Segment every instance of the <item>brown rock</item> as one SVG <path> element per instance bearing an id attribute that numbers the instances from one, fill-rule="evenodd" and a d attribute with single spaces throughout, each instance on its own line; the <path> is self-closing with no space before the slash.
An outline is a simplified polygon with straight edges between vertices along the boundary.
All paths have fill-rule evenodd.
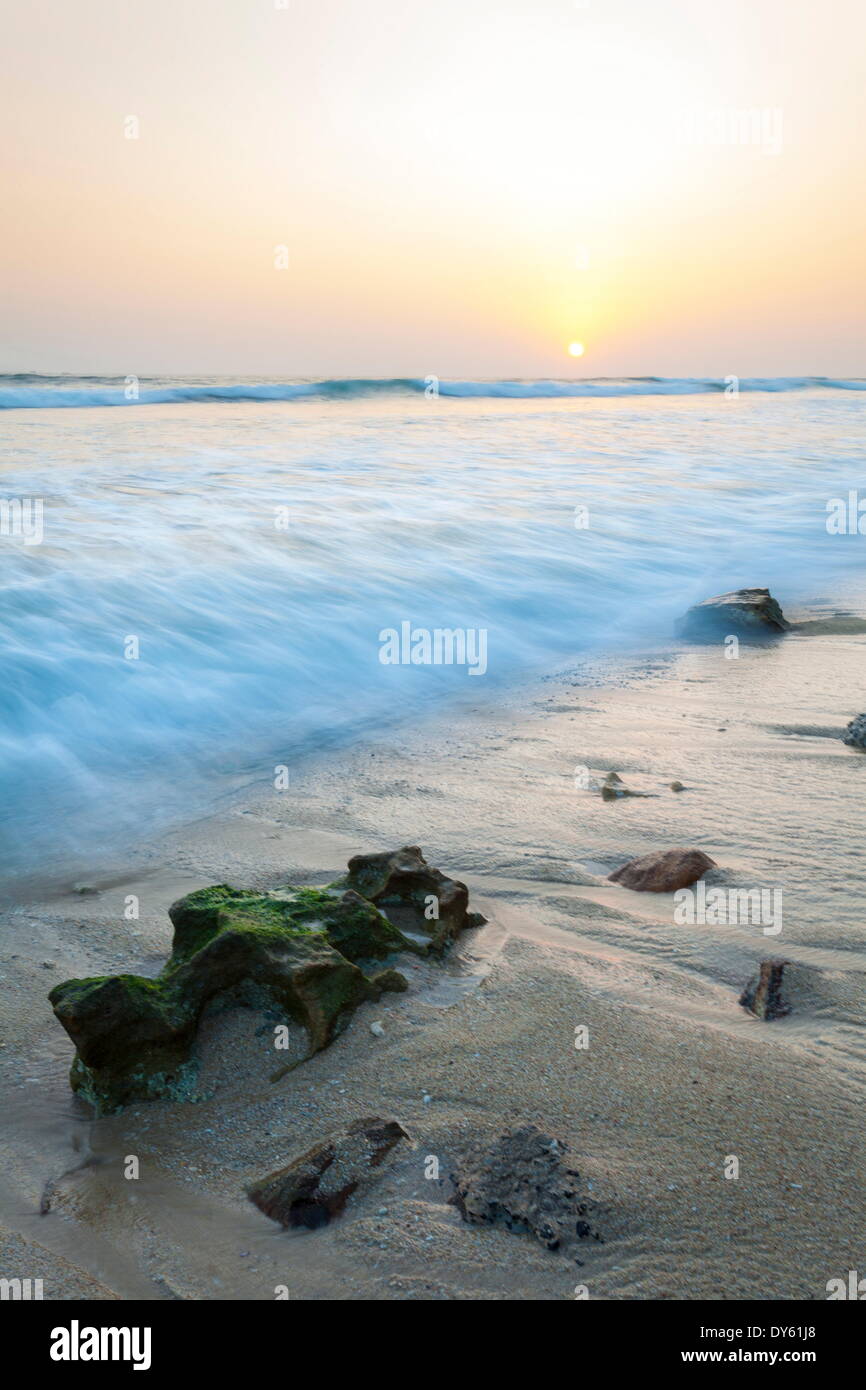
<path id="1" fill-rule="evenodd" d="M 285 1167 L 270 1174 L 248 1189 L 248 1197 L 269 1217 L 285 1227 L 318 1228 L 341 1214 L 349 1198 L 381 1163 L 396 1145 L 409 1137 L 397 1121 L 368 1116 L 353 1122 L 343 1131 L 312 1147 Z"/>
<path id="2" fill-rule="evenodd" d="M 708 869 L 717 867 L 714 861 L 702 851 L 694 849 L 674 848 L 666 851 L 658 851 L 627 862 L 609 875 L 608 879 L 636 891 L 651 892 L 670 892 L 689 886 L 698 880 Z"/>
<path id="3" fill-rule="evenodd" d="M 788 962 L 778 959 L 770 959 L 761 962 L 759 975 L 749 982 L 740 997 L 740 1004 L 762 1020 L 769 1021 L 783 1017 L 790 1012 L 790 1008 L 782 998 L 782 986 L 784 967 Z"/>
<path id="4" fill-rule="evenodd" d="M 375 905 L 399 930 L 415 940 L 427 941 L 431 950 L 443 952 L 464 928 L 483 924 L 485 920 L 480 914 L 468 912 L 468 889 L 464 883 L 450 879 L 427 863 L 418 846 L 405 846 L 397 851 L 355 856 L 349 860 L 347 877 L 336 886 L 353 890 Z"/>
<path id="5" fill-rule="evenodd" d="M 370 977 L 370 983 L 377 989 L 384 992 L 406 992 L 409 987 L 408 981 L 402 973 L 392 968 L 379 971 Z"/>

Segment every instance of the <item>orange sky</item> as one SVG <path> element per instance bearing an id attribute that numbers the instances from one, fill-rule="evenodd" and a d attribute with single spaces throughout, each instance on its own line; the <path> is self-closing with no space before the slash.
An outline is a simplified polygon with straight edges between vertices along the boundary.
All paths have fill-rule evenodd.
<path id="1" fill-rule="evenodd" d="M 863 62 L 866 10 L 861 0 L 658 0 L 439 0 L 276 0 L 40 0 L 9 0 L 5 12 L 0 145 L 6 188 L 2 257 L 4 320 L 0 369 L 138 374 L 163 371 L 311 375 L 866 375 L 863 353 L 866 131 Z M 580 360 L 567 355 L 574 339 L 587 347 Z"/>

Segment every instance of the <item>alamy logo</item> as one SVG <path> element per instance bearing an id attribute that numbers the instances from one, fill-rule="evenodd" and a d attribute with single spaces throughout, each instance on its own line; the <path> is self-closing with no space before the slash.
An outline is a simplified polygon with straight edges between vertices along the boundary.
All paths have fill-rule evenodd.
<path id="1" fill-rule="evenodd" d="M 779 156 L 783 147 L 783 112 L 781 108 L 694 108 L 682 112 L 678 124 L 679 143 L 706 146 L 751 146 L 759 148 L 764 155 Z"/>
<path id="2" fill-rule="evenodd" d="M 828 1296 L 828 1301 L 835 1300 L 866 1300 L 866 1278 L 858 1279 L 858 1271 L 849 1269 L 847 1279 L 835 1278 L 829 1280 L 826 1285 Z"/>
<path id="3" fill-rule="evenodd" d="M 0 498 L 0 536 L 22 538 L 26 546 L 39 545 L 43 539 L 43 498 Z"/>
<path id="4" fill-rule="evenodd" d="M 78 1320 L 72 1320 L 69 1327 L 55 1327 L 51 1333 L 50 1358 L 57 1361 L 132 1361 L 134 1370 L 148 1370 L 151 1364 L 151 1327 L 106 1327 L 80 1326 Z"/>
<path id="5" fill-rule="evenodd" d="M 866 535 L 866 496 L 861 498 L 857 489 L 849 489 L 846 499 L 833 497 L 826 504 L 826 530 L 831 535 Z"/>
<path id="6" fill-rule="evenodd" d="M 39 1278 L 35 1279 L 27 1278 L 23 1279 L 17 1278 L 0 1278 L 0 1301 L 16 1301 L 43 1300 L 43 1280 Z"/>
<path id="7" fill-rule="evenodd" d="M 743 925 L 760 926 L 764 935 L 777 936 L 782 928 L 782 889 L 745 889 L 708 887 L 700 880 L 694 888 L 682 888 L 674 893 L 674 922 L 679 925 Z"/>
<path id="8" fill-rule="evenodd" d="M 487 629 L 437 629 L 413 628 L 410 621 L 402 621 L 399 631 L 394 628 L 382 629 L 379 634 L 379 662 L 384 665 L 452 665 L 467 666 L 469 676 L 482 676 L 487 670 Z"/>

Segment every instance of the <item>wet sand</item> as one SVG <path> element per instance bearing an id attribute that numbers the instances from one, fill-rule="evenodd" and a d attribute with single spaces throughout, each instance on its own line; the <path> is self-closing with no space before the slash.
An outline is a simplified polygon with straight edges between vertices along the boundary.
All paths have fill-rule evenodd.
<path id="1" fill-rule="evenodd" d="M 610 662 L 542 682 L 504 704 L 485 704 L 474 688 L 452 718 L 292 766 L 289 789 L 276 793 L 266 775 L 218 815 L 137 851 L 125 865 L 93 874 L 96 896 L 54 889 L 7 912 L 3 944 L 3 1181 L 0 1187 L 0 1275 L 44 1278 L 46 1298 L 271 1299 L 282 1284 L 293 1299 L 566 1299 L 583 1283 L 593 1299 L 825 1299 L 827 1281 L 864 1264 L 866 935 L 861 912 L 866 880 L 862 849 L 866 756 L 841 744 L 840 729 L 863 705 L 864 632 L 817 609 L 782 642 L 725 659 L 723 648 L 674 647 L 623 667 Z M 274 1085 L 272 1035 L 251 1012 L 208 1019 L 200 1038 L 200 1104 L 144 1104 L 99 1121 L 67 1088 L 71 1045 L 52 1015 L 46 992 L 61 978 L 119 971 L 156 974 L 170 946 L 169 902 L 217 880 L 268 889 L 286 881 L 329 882 L 352 854 L 419 843 L 431 863 L 465 882 L 489 925 L 466 932 L 445 964 L 400 961 L 411 990 L 362 1007 L 337 1042 Z M 504 1229 L 468 1228 L 447 1201 L 450 1165 L 468 1141 L 530 1120 L 565 1142 L 595 1204 L 604 1243 L 583 1246 L 580 1265 Z M 245 1199 L 244 1188 L 349 1119 L 372 1113 L 397 1117 L 413 1137 L 339 1221 L 314 1233 L 284 1234 Z M 782 889 L 785 919 L 779 936 L 749 925 L 678 925 L 671 895 L 636 894 L 606 881 L 606 874 L 632 856 L 678 844 L 702 848 L 720 865 L 707 881 L 726 887 Z M 792 960 L 790 1017 L 762 1024 L 738 1006 L 739 992 L 764 956 Z M 597 786 L 612 769 L 645 797 L 603 801 Z M 126 895 L 140 897 L 140 919 L 124 920 Z M 141 1161 L 138 1181 L 122 1176 L 127 1155 Z M 428 1156 L 439 1158 L 441 1181 L 424 1178 Z M 574 1048 L 576 1026 L 589 1027 L 589 1048 Z M 730 1156 L 739 1158 L 740 1178 L 724 1178 Z"/>

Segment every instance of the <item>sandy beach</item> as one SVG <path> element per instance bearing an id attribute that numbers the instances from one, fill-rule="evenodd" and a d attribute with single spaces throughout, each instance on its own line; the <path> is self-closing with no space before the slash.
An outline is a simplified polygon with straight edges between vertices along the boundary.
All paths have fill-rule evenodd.
<path id="1" fill-rule="evenodd" d="M 5 293 L 0 379 L 0 1306 L 10 1303 L 14 1364 L 67 1376 L 95 1365 L 203 1377 L 284 1375 L 293 1303 L 583 1302 L 581 1353 L 640 1376 L 690 1364 L 810 1364 L 831 1382 L 857 1354 L 856 1315 L 829 1305 L 866 1300 L 866 571 L 863 5 L 693 0 L 535 3 L 289 2 L 11 4 L 4 16 Z"/>
<path id="2" fill-rule="evenodd" d="M 720 648 L 674 644 L 626 662 L 598 661 L 513 692 L 507 702 L 486 701 L 473 689 L 445 722 L 410 722 L 395 732 L 293 765 L 287 790 L 249 786 L 225 800 L 219 813 L 143 846 L 122 863 L 97 863 L 71 880 L 34 892 L 8 909 L 0 966 L 4 979 L 1 1253 L 6 1277 L 44 1277 L 45 1298 L 270 1300 L 281 1285 L 292 1299 L 572 1299 L 581 1285 L 592 1299 L 825 1299 L 827 1282 L 862 1264 L 866 1224 L 863 1210 L 866 959 L 859 908 L 866 882 L 861 853 L 865 756 L 841 743 L 841 730 L 862 705 L 863 624 L 858 614 L 822 602 L 790 617 L 807 623 L 772 646 L 742 647 L 735 661 Z M 141 1104 L 99 1119 L 67 1087 L 72 1048 L 46 1000 L 49 988 L 69 976 L 159 972 L 170 946 L 169 903 L 215 881 L 256 889 L 333 880 L 352 854 L 419 844 L 430 862 L 465 883 L 488 924 L 465 931 L 443 962 L 400 958 L 410 990 L 362 1006 L 333 1045 L 273 1084 L 273 1039 L 254 1010 L 208 1018 L 198 1037 L 200 1102 Z M 580 1262 L 506 1229 L 466 1225 L 450 1202 L 449 1174 L 468 1144 L 530 1121 L 567 1146 L 603 1240 L 581 1243 Z M 352 1119 L 375 1114 L 398 1119 L 411 1137 L 339 1219 L 319 1231 L 285 1233 L 248 1201 L 245 1187 Z M 606 880 L 626 859 L 679 844 L 704 850 L 717 862 L 707 884 L 781 890 L 785 917 L 775 936 L 755 926 L 675 922 L 673 895 L 636 893 Z M 763 1023 L 739 1005 L 740 990 L 768 956 L 789 960 L 790 1016 Z M 604 800 L 598 787 L 612 770 L 643 796 Z M 123 918 L 129 894 L 141 901 L 138 920 Z M 128 1155 L 141 1163 L 137 1182 L 123 1177 Z M 424 1176 L 428 1157 L 439 1159 L 439 1181 Z M 576 1028 L 588 1028 L 588 1047 L 575 1047 Z M 733 1155 L 740 1176 L 724 1176 Z"/>

